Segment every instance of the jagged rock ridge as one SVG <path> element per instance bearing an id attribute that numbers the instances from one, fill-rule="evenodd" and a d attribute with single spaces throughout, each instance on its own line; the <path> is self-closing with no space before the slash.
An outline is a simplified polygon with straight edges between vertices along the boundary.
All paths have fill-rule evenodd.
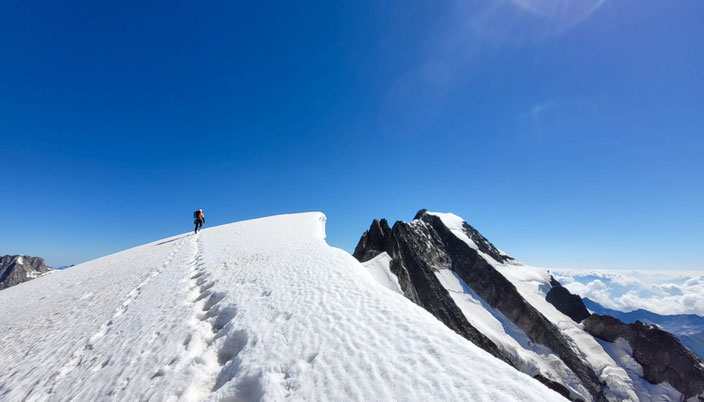
<path id="1" fill-rule="evenodd" d="M 443 269 L 450 269 L 458 274 L 483 300 L 502 313 L 536 342 L 546 346 L 556 353 L 575 374 L 593 397 L 598 400 L 602 399 L 601 384 L 593 371 L 582 362 L 555 326 L 520 296 L 515 286 L 487 262 L 485 255 L 501 263 L 512 261 L 511 257 L 501 252 L 469 224 L 463 223 L 463 232 L 477 246 L 475 250 L 452 233 L 437 216 L 421 209 L 412 222 L 396 222 L 391 229 L 385 220 L 374 220 L 369 230 L 362 237 L 353 254 L 362 263 L 384 252 L 392 257 L 391 270 L 398 278 L 404 295 L 429 311 L 448 326 L 499 358 L 512 363 L 511 359 L 493 342 L 472 326 L 437 279 L 434 272 Z"/>
<path id="2" fill-rule="evenodd" d="M 406 297 L 429 311 L 449 327 L 497 357 L 507 362 L 508 358 L 502 354 L 495 344 L 470 324 L 433 273 L 433 267 L 449 267 L 451 262 L 441 250 L 442 241 L 434 232 L 426 232 L 420 236 L 415 236 L 412 228 L 396 223 L 391 230 L 386 220 L 373 220 L 369 231 L 365 232 L 353 255 L 361 262 L 367 261 L 384 252 L 392 256 L 391 271 L 397 276 L 402 289 Z M 422 248 L 425 252 L 420 254 L 415 251 Z"/>
<path id="3" fill-rule="evenodd" d="M 0 258 L 0 290 L 10 287 L 29 280 L 34 279 L 52 270 L 45 265 L 43 258 L 37 257 L 32 257 L 20 255 L 5 255 Z"/>
<path id="4" fill-rule="evenodd" d="M 580 298 L 567 290 L 545 270 L 524 265 L 498 249 L 475 229 L 455 215 L 434 213 L 422 209 L 411 222 L 397 222 L 391 227 L 385 219 L 374 220 L 362 237 L 353 254 L 363 265 L 378 267 L 381 260 L 396 278 L 400 289 L 393 289 L 427 310 L 449 327 L 484 349 L 570 399 L 609 400 L 641 400 L 649 388 L 647 381 L 661 385 L 657 390 L 688 395 L 696 395 L 697 389 L 682 387 L 682 381 L 696 361 L 688 360 L 667 375 L 630 376 L 628 369 L 610 349 L 603 348 L 582 326 L 591 315 Z M 497 336 L 496 327 L 484 322 L 488 311 L 498 319 L 506 332 Z M 668 353 L 676 355 L 681 352 L 675 343 L 665 342 L 660 346 Z M 521 346 L 515 346 L 501 336 L 516 338 Z M 526 363 L 526 354 L 544 363 Z M 447 277 L 463 287 L 448 287 Z M 644 360 L 643 367 L 658 367 L 656 363 Z M 557 365 L 545 368 L 545 362 Z M 387 253 L 388 257 L 380 258 L 381 253 Z M 529 355 L 532 349 L 538 354 Z M 679 375 L 680 383 L 674 380 Z"/>

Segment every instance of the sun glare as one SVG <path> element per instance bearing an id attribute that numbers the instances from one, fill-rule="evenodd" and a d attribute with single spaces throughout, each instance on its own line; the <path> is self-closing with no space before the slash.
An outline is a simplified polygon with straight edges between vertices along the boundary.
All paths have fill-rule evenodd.
<path id="1" fill-rule="evenodd" d="M 564 32 L 580 24 L 592 15 L 604 4 L 606 0 L 496 0 L 473 3 L 471 8 L 468 3 L 459 3 L 465 15 L 470 16 L 474 29 L 485 37 L 500 41 L 523 42 L 538 41 Z"/>
<path id="2" fill-rule="evenodd" d="M 603 4 L 605 0 L 509 0 L 515 5 L 536 15 L 568 25 L 573 25 L 587 18 Z"/>

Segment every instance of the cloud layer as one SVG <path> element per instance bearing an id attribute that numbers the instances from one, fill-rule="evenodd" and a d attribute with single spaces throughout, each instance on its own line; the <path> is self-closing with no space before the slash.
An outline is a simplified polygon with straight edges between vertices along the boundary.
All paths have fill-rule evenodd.
<path id="1" fill-rule="evenodd" d="M 704 276 L 700 273 L 694 273 L 647 271 L 610 271 L 578 270 L 559 270 L 551 270 L 554 277 L 570 291 L 583 297 L 587 297 L 609 308 L 627 312 L 638 309 L 643 309 L 660 314 L 696 314 L 704 317 Z"/>

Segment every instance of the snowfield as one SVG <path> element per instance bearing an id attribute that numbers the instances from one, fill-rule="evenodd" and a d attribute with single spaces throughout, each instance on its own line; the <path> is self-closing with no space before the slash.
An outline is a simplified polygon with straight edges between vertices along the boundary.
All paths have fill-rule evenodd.
<path id="1" fill-rule="evenodd" d="M 450 330 L 428 312 L 376 282 L 371 274 L 348 253 L 325 244 L 324 214 L 307 213 L 266 218 L 205 229 L 197 235 L 185 234 L 127 250 L 45 276 L 0 292 L 2 335 L 0 342 L 0 401 L 143 400 L 169 401 L 330 400 L 428 401 L 445 400 L 508 401 L 551 401 L 564 399 L 537 381 L 503 363 Z M 385 277 L 388 286 L 393 287 L 392 277 Z"/>

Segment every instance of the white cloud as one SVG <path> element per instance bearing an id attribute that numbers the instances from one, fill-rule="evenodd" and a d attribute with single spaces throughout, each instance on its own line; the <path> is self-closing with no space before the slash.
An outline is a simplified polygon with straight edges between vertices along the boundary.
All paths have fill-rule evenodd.
<path id="1" fill-rule="evenodd" d="M 704 276 L 701 272 L 693 273 L 650 271 L 596 271 L 574 270 L 551 270 L 555 278 L 573 293 L 589 298 L 608 308 L 624 311 L 630 311 L 638 309 L 644 309 L 660 314 L 695 314 L 704 316 Z"/>
<path id="2" fill-rule="evenodd" d="M 683 295 L 682 291 L 679 286 L 674 284 L 668 283 L 661 285 L 654 285 L 654 288 L 664 293 L 671 295 Z"/>

